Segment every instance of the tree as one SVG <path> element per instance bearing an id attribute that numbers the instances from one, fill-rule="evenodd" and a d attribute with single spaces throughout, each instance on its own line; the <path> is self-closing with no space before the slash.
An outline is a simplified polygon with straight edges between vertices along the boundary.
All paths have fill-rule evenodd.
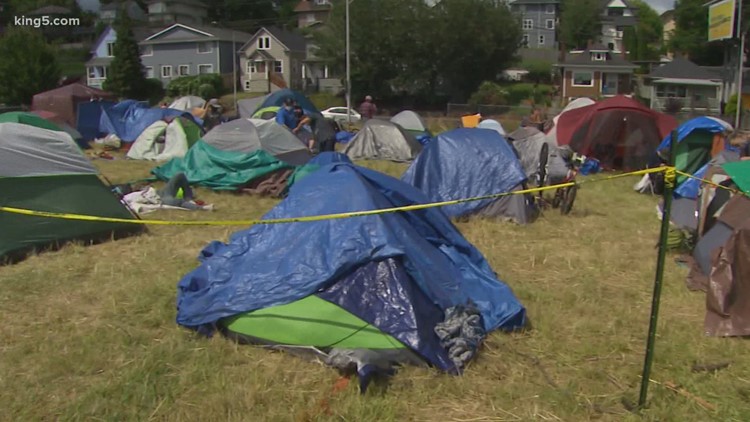
<path id="1" fill-rule="evenodd" d="M 560 35 L 563 42 L 567 48 L 585 48 L 589 41 L 595 41 L 600 37 L 601 29 L 600 23 L 602 8 L 599 0 L 563 0 L 562 7 Z"/>
<path id="2" fill-rule="evenodd" d="M 529 72 L 527 76 L 528 79 L 536 83 L 549 83 L 551 79 L 553 67 L 553 63 L 542 60 L 529 60 L 521 64 L 521 67 Z"/>
<path id="3" fill-rule="evenodd" d="M 54 51 L 45 41 L 41 34 L 33 29 L 21 28 L 11 28 L 0 40 L 0 69 L 0 102 L 11 104 L 30 104 L 32 99 L 33 95 L 56 87 L 61 75 L 61 69 Z"/>
<path id="4" fill-rule="evenodd" d="M 395 94 L 433 101 L 440 91 L 449 94 L 455 99 L 465 100 L 484 80 L 492 80 L 515 60 L 515 54 L 521 40 L 520 24 L 505 5 L 498 5 L 492 0 L 454 0 L 429 7 L 424 0 L 358 0 L 350 4 L 351 54 L 353 98 L 369 95 L 387 97 Z M 342 2 L 334 4 L 328 27 L 314 33 L 314 40 L 319 48 L 316 55 L 324 60 L 332 70 L 343 75 L 345 68 L 345 8 Z"/>
<path id="5" fill-rule="evenodd" d="M 658 60 L 660 55 L 663 36 L 663 25 L 660 17 L 656 11 L 647 4 L 641 0 L 632 0 L 631 4 L 637 8 L 638 12 L 638 24 L 634 27 L 629 27 L 624 31 L 623 42 L 626 50 L 632 60 Z"/>
<path id="6" fill-rule="evenodd" d="M 687 55 L 690 60 L 700 65 L 721 65 L 723 61 L 723 55 L 724 49 L 722 43 L 708 43 L 708 7 L 704 7 L 705 0 L 677 0 L 675 4 L 675 21 L 676 27 L 673 35 L 670 40 L 672 50 L 678 53 Z"/>
<path id="7" fill-rule="evenodd" d="M 143 99 L 147 97 L 146 86 L 144 71 L 141 61 L 139 48 L 132 31 L 132 20 L 124 11 L 119 13 L 114 26 L 117 36 L 113 49 L 113 58 L 109 68 L 109 73 L 102 88 L 124 98 Z"/>

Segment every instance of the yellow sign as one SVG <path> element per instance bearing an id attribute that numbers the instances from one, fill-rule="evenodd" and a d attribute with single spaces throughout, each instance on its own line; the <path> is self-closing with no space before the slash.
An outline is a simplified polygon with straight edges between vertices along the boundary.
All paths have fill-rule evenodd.
<path id="1" fill-rule="evenodd" d="M 725 0 L 712 5 L 709 7 L 708 26 L 708 42 L 732 38 L 734 33 L 735 7 L 735 0 Z"/>

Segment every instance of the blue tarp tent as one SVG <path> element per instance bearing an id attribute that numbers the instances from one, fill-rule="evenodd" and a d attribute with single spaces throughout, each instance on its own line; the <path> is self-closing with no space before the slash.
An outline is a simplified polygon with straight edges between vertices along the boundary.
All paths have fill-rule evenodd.
<path id="1" fill-rule="evenodd" d="M 432 203 L 508 192 L 521 189 L 526 176 L 520 162 L 510 144 L 495 130 L 474 128 L 459 128 L 438 135 L 435 140 L 427 144 L 422 152 L 402 176 L 402 180 L 422 190 Z M 451 217 L 459 217 L 473 215 L 507 217 L 523 225 L 533 219 L 535 214 L 530 199 L 523 195 L 511 195 L 503 197 L 444 206 L 445 212 Z"/>
<path id="2" fill-rule="evenodd" d="M 319 111 L 311 101 L 302 93 L 289 89 L 282 89 L 271 94 L 266 98 L 260 106 L 258 106 L 254 113 L 261 109 L 269 107 L 279 107 L 283 106 L 283 103 L 286 98 L 291 98 L 299 104 L 307 114 L 315 114 L 320 115 Z"/>
<path id="3" fill-rule="evenodd" d="M 134 142 L 141 133 L 148 127 L 156 121 L 182 116 L 192 120 L 202 127 L 202 122 L 195 118 L 191 113 L 179 110 L 164 108 L 150 108 L 147 103 L 134 100 L 125 100 L 113 106 L 102 110 L 99 123 L 99 132 L 106 134 L 114 134 L 118 136 L 120 140 L 127 143 Z"/>
<path id="4" fill-rule="evenodd" d="M 351 218 L 263 225 L 259 224 L 234 234 L 227 244 L 216 241 L 209 244 L 200 255 L 201 266 L 183 277 L 178 286 L 177 323 L 209 335 L 220 320 L 253 311 L 291 303 L 321 293 L 326 301 L 334 303 L 412 348 L 426 360 L 443 369 L 450 370 L 451 364 L 435 335 L 435 321 L 443 321 L 448 309 L 473 303 L 479 312 L 480 330 L 517 329 L 525 325 L 525 310 L 508 286 L 499 280 L 481 253 L 463 237 L 440 208 L 431 208 L 418 211 L 379 214 Z M 322 166 L 293 185 L 287 197 L 262 219 L 297 217 L 380 209 L 423 203 L 428 199 L 416 189 L 387 175 L 348 163 L 340 162 Z M 375 272 L 380 262 L 397 263 L 399 277 L 383 274 L 375 278 L 385 285 L 378 289 L 363 289 L 354 295 L 344 285 L 358 285 L 352 277 L 366 277 L 361 273 L 366 266 Z M 405 314 L 416 315 L 420 328 L 427 324 L 429 329 L 421 331 L 422 339 L 409 339 L 402 336 L 416 331 L 414 323 L 403 318 Z M 398 286 L 407 283 L 422 294 L 431 307 L 412 302 L 413 295 Z M 403 310 L 395 313 L 383 312 L 386 303 L 399 303 Z M 334 155 L 324 159 L 338 160 Z"/>
<path id="5" fill-rule="evenodd" d="M 77 118 L 76 127 L 77 131 L 81 134 L 82 139 L 87 142 L 95 139 L 101 136 L 100 127 L 100 123 L 101 115 L 107 110 L 111 109 L 116 103 L 111 101 L 100 100 L 102 101 L 81 102 L 77 105 L 77 109 L 76 118 Z"/>

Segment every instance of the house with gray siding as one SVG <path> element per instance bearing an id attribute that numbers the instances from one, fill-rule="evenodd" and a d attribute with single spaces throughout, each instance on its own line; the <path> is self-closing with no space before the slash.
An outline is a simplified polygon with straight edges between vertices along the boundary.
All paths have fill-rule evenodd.
<path id="1" fill-rule="evenodd" d="M 224 79 L 226 87 L 231 88 L 233 73 L 239 74 L 239 65 L 235 51 L 249 40 L 253 35 L 243 32 L 220 28 L 181 24 L 177 23 L 155 33 L 139 43 L 141 50 L 141 60 L 148 77 L 160 79 L 165 87 L 177 77 L 204 74 L 220 74 Z"/>
<path id="2" fill-rule="evenodd" d="M 520 19 L 523 32 L 523 43 L 525 48 L 540 49 L 558 49 L 557 30 L 559 21 L 560 9 L 560 0 L 516 0 L 510 3 L 511 11 L 515 13 Z"/>
<path id="3" fill-rule="evenodd" d="M 279 28 L 269 26 L 260 29 L 243 45 L 238 50 L 241 73 L 240 79 L 241 85 L 246 92 L 269 92 L 283 88 L 289 88 L 297 90 L 303 89 L 303 80 L 306 76 L 306 70 L 304 64 L 307 52 L 307 41 L 302 35 Z"/>

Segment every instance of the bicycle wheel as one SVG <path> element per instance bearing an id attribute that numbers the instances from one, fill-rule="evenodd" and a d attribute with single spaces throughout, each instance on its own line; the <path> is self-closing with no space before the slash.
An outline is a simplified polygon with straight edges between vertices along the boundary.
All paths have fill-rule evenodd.
<path id="1" fill-rule="evenodd" d="M 578 186 L 574 185 L 567 188 L 562 202 L 560 206 L 561 214 L 564 215 L 568 215 L 571 211 L 577 195 Z"/>
<path id="2" fill-rule="evenodd" d="M 564 197 L 566 188 L 555 189 L 555 193 L 551 204 L 553 208 L 557 208 L 560 207 Z"/>
<path id="3" fill-rule="evenodd" d="M 540 187 L 544 186 L 546 182 L 547 172 L 547 168 L 549 153 L 549 147 L 546 142 L 542 144 L 540 152 L 539 159 L 538 182 L 538 186 Z"/>

